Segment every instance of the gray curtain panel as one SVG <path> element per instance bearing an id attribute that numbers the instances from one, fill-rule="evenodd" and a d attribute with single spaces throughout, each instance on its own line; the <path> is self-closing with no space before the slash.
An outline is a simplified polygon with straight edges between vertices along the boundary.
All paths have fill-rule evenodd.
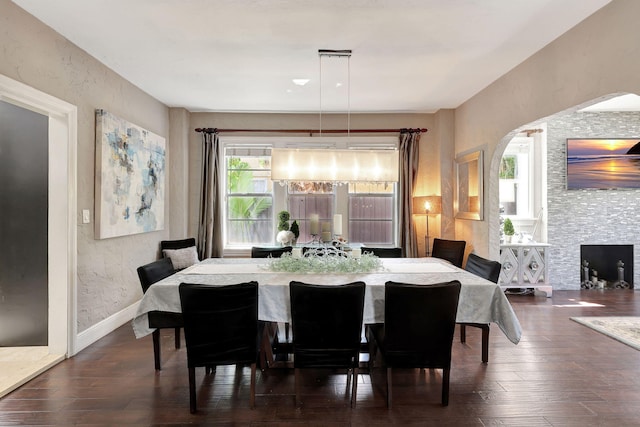
<path id="1" fill-rule="evenodd" d="M 412 204 L 413 190 L 416 184 L 419 155 L 419 142 L 421 134 L 420 130 L 403 129 L 400 134 L 399 139 L 400 172 L 399 181 L 399 243 L 405 257 L 418 257 L 418 249 L 415 228 L 412 219 L 412 215 L 413 209 Z"/>
<path id="2" fill-rule="evenodd" d="M 222 203 L 222 195 L 223 189 L 219 187 L 219 183 L 218 179 L 220 171 L 219 144 L 219 138 L 217 132 L 202 132 L 203 143 L 202 150 L 202 162 L 201 193 L 199 223 L 198 238 L 197 245 L 199 253 L 200 259 L 211 258 L 221 258 L 223 253 L 222 236 L 221 211 L 219 203 Z"/>

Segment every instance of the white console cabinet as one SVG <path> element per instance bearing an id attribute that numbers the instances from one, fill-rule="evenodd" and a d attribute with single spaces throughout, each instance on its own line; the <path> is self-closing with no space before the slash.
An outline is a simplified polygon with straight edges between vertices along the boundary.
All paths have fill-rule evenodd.
<path id="1" fill-rule="evenodd" d="M 546 292 L 547 297 L 552 297 L 552 287 L 549 283 L 548 272 L 548 249 L 550 245 L 545 243 L 513 243 L 500 245 L 500 260 L 502 267 L 499 279 L 499 284 L 502 289 L 517 288 L 533 288 Z"/>

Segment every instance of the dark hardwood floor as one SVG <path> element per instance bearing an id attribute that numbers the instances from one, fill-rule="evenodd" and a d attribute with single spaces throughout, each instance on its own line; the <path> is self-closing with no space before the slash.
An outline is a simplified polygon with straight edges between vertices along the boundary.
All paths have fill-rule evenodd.
<path id="1" fill-rule="evenodd" d="M 631 290 L 591 290 L 587 291 L 555 291 L 553 298 L 509 295 L 523 329 L 522 341 L 517 346 L 510 343 L 496 326 L 492 325 L 489 360 L 487 365 L 480 362 L 480 329 L 467 328 L 467 344 L 460 344 L 458 333 L 454 342 L 449 407 L 440 406 L 441 371 L 415 370 L 394 372 L 394 408 L 389 410 L 385 407 L 384 374 L 380 369 L 359 376 L 357 408 L 350 409 L 344 375 L 319 371 L 305 373 L 302 397 L 304 404 L 299 408 L 295 407 L 293 371 L 285 369 L 272 369 L 258 373 L 256 409 L 249 409 L 249 368 L 221 367 L 206 379 L 202 368 L 197 371 L 198 413 L 190 415 L 185 349 L 174 350 L 171 330 L 165 330 L 163 338 L 163 371 L 154 372 L 151 337 L 135 340 L 130 324 L 125 325 L 73 357 L 56 366 L 0 400 L 0 425 L 138 425 L 331 426 L 412 425 L 459 426 L 640 426 L 640 352 L 570 320 L 571 316 L 640 315 L 640 292 Z"/>

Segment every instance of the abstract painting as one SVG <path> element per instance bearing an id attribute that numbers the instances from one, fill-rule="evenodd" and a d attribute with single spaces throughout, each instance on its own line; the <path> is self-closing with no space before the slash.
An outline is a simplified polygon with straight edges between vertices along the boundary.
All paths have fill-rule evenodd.
<path id="1" fill-rule="evenodd" d="M 96 238 L 101 239 L 160 230 L 164 228 L 165 181 L 166 170 L 165 165 L 165 139 L 155 134 L 99 108 L 96 112 L 96 219 L 95 224 Z"/>

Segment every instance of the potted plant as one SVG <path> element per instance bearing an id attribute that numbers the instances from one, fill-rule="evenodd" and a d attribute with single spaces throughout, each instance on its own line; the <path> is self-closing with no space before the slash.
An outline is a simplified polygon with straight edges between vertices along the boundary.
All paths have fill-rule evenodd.
<path id="1" fill-rule="evenodd" d="M 287 211 L 282 211 L 278 213 L 278 225 L 277 227 L 279 231 L 276 237 L 277 242 L 281 244 L 282 246 L 286 246 L 295 244 L 295 233 L 290 230 L 289 221 L 290 217 L 290 213 Z"/>
<path id="2" fill-rule="evenodd" d="M 514 227 L 511 220 L 507 217 L 504 221 L 503 227 L 503 231 L 505 235 L 505 243 L 511 243 L 512 236 L 514 235 L 515 231 Z"/>
<path id="3" fill-rule="evenodd" d="M 294 239 L 293 244 L 295 244 L 295 243 L 298 238 L 300 233 L 299 229 L 299 225 L 298 225 L 296 220 L 294 220 L 291 225 L 290 230 L 294 235 Z"/>

